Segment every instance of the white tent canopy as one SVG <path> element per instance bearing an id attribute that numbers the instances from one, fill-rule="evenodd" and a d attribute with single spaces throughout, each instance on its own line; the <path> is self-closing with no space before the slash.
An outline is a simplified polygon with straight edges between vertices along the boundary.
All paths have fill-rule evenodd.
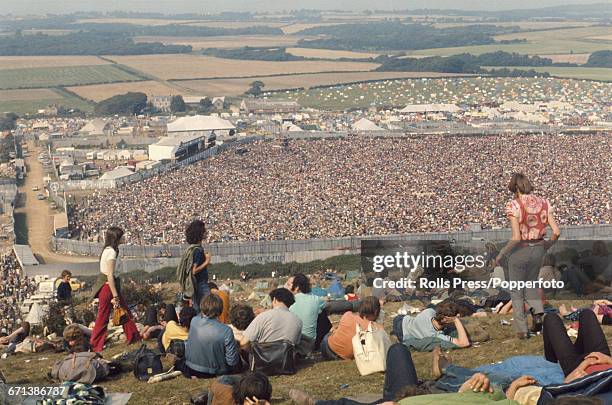
<path id="1" fill-rule="evenodd" d="M 25 320 L 26 321 L 32 325 L 38 325 L 43 323 L 43 319 L 45 315 L 45 312 L 42 306 L 38 302 L 34 302 L 31 307 L 29 312 Z"/>
<path id="2" fill-rule="evenodd" d="M 236 129 L 235 127 L 231 122 L 217 116 L 213 116 L 195 115 L 197 116 L 181 117 L 167 125 L 168 133 L 179 132 L 205 131 L 228 130 Z"/>
<path id="3" fill-rule="evenodd" d="M 373 122 L 365 118 L 363 118 L 352 124 L 352 128 L 353 130 L 362 131 L 383 131 L 384 129 L 378 126 Z"/>

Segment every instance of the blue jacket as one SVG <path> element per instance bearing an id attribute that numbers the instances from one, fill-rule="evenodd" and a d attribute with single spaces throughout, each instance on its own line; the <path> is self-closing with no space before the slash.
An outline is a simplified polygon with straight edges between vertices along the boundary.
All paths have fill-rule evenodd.
<path id="1" fill-rule="evenodd" d="M 223 375 L 231 372 L 231 368 L 239 363 L 239 355 L 238 346 L 231 329 L 227 326 L 221 323 L 216 319 L 210 319 L 205 316 L 200 314 L 192 319 L 189 331 L 188 338 L 185 343 L 185 353 L 186 365 L 190 368 L 198 372 L 216 375 Z"/>

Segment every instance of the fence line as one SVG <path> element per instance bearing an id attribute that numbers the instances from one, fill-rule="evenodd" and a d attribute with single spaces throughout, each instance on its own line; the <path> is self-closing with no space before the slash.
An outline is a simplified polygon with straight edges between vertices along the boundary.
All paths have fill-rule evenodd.
<path id="1" fill-rule="evenodd" d="M 243 257 L 295 257 L 291 255 L 313 252 L 359 253 L 362 240 L 375 239 L 434 240 L 453 240 L 457 242 L 480 241 L 487 241 L 496 242 L 508 240 L 510 236 L 510 229 L 496 229 L 494 230 L 466 231 L 443 233 L 423 233 L 371 236 L 344 237 L 324 239 L 290 240 L 212 243 L 204 246 L 215 257 L 226 258 L 230 261 L 244 262 Z M 179 257 L 187 245 L 121 245 L 121 252 L 123 257 L 152 258 Z M 562 227 L 564 239 L 612 239 L 612 224 L 600 225 L 570 226 Z M 53 250 L 91 256 L 98 256 L 102 248 L 100 243 L 58 238 L 52 238 Z"/>

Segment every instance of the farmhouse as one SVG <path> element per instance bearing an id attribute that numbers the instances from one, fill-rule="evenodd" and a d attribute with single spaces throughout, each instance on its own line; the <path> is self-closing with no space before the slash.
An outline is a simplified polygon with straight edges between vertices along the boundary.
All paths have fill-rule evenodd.
<path id="1" fill-rule="evenodd" d="M 167 129 L 168 135 L 198 134 L 202 136 L 211 132 L 214 132 L 218 135 L 229 135 L 235 133 L 235 126 L 230 122 L 217 116 L 213 116 L 195 115 L 197 116 L 183 117 L 167 124 Z"/>
<path id="2" fill-rule="evenodd" d="M 155 110 L 162 112 L 170 112 L 171 110 L 171 104 L 173 96 L 169 95 L 170 96 L 151 96 L 150 100 L 151 104 Z"/>
<path id="3" fill-rule="evenodd" d="M 104 135 L 107 128 L 107 122 L 101 119 L 94 119 L 88 123 L 79 130 L 79 135 L 88 136 L 97 136 Z"/>
<path id="4" fill-rule="evenodd" d="M 300 105 L 294 101 L 273 101 L 250 98 L 249 99 L 245 99 L 241 102 L 240 109 L 247 114 L 253 113 L 254 114 L 265 114 L 288 113 L 297 113 L 300 109 Z"/>

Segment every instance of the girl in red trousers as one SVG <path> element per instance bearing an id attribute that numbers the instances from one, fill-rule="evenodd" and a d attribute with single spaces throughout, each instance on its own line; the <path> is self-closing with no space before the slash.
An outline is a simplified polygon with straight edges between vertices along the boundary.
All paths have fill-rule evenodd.
<path id="1" fill-rule="evenodd" d="M 100 273 L 94 287 L 95 294 L 94 297 L 99 299 L 98 312 L 93 331 L 90 340 L 93 351 L 100 353 L 103 350 L 106 337 L 107 327 L 112 308 L 117 308 L 121 307 L 127 310 L 129 319 L 123 326 L 123 330 L 128 344 L 141 340 L 141 337 L 132 318 L 127 305 L 121 294 L 120 282 L 120 278 L 116 276 L 117 264 L 119 260 L 119 245 L 124 242 L 124 231 L 118 227 L 110 227 L 105 234 L 105 242 L 103 251 L 100 258 Z"/>

